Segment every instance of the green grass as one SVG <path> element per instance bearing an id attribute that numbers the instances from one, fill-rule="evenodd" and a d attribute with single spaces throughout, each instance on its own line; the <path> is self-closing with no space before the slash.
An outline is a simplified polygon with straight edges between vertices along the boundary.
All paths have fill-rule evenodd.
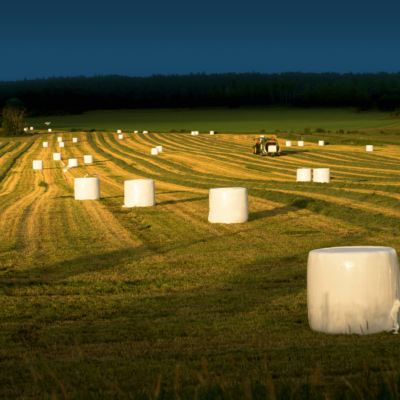
<path id="1" fill-rule="evenodd" d="M 37 129 L 46 129 L 44 122 L 50 120 L 52 129 L 57 130 L 76 128 L 106 130 L 115 131 L 119 129 L 128 132 L 148 130 L 149 131 L 166 132 L 174 129 L 180 131 L 181 129 L 205 131 L 213 130 L 223 132 L 257 132 L 263 129 L 267 131 L 303 131 L 305 127 L 310 127 L 312 131 L 319 127 L 332 131 L 377 128 L 398 124 L 398 120 L 384 120 L 390 113 L 380 112 L 360 114 L 354 113 L 352 108 L 320 108 L 302 109 L 286 107 L 279 108 L 263 107 L 255 108 L 241 108 L 237 109 L 221 108 L 196 109 L 117 110 L 100 110 L 72 116 L 32 118 L 27 119 L 28 126 L 33 126 Z"/>
<path id="2" fill-rule="evenodd" d="M 384 135 L 377 150 L 370 155 L 358 146 L 338 144 L 319 148 L 306 139 L 304 148 L 285 148 L 281 157 L 263 157 L 252 155 L 252 135 L 191 136 L 187 134 L 128 134 L 121 142 L 111 132 L 62 134 L 66 143 L 62 158 L 78 157 L 80 166 L 65 173 L 52 158 L 57 134 L 45 134 L 51 147 L 42 149 L 43 137 L 24 142 L 9 140 L 0 150 L 0 226 L 3 232 L 0 247 L 0 398 L 36 398 L 103 399 L 114 398 L 159 399 L 265 399 L 308 398 L 378 399 L 398 398 L 400 348 L 398 336 L 385 332 L 372 335 L 329 335 L 311 331 L 308 325 L 306 272 L 308 252 L 317 248 L 350 245 L 386 245 L 400 251 L 399 147 L 390 145 L 399 136 Z M 223 225 L 208 223 L 208 189 L 221 186 L 246 187 L 249 193 L 249 221 L 244 224 Z M 156 207 L 123 209 L 123 181 L 148 177 L 156 181 Z M 98 172 L 102 193 L 100 201 L 74 201 L 72 180 L 59 180 L 65 177 L 80 177 Z M 295 183 L 297 167 L 331 167 L 331 184 Z M 33 159 L 44 159 L 44 170 L 32 172 Z M 150 148 L 162 143 L 164 152 L 156 157 L 150 155 Z M 82 164 L 83 154 L 94 154 L 94 165 Z M 346 140 L 350 135 L 336 135 L 334 140 Z M 72 136 L 80 140 L 73 146 Z M 375 133 L 366 133 L 368 141 Z"/>

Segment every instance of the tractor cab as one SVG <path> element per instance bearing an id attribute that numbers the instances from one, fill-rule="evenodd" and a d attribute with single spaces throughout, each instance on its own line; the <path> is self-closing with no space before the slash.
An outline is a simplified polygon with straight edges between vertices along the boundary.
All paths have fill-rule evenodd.
<path id="1" fill-rule="evenodd" d="M 254 154 L 265 155 L 275 156 L 276 155 L 280 155 L 280 148 L 278 142 L 276 138 L 265 138 L 264 136 L 260 136 L 260 138 L 253 140 L 257 140 L 256 144 L 253 147 L 253 152 Z"/>

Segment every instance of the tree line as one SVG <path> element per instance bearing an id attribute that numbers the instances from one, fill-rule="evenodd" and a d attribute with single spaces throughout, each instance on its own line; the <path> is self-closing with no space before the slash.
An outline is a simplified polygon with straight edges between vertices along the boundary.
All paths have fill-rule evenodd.
<path id="1" fill-rule="evenodd" d="M 23 102 L 29 116 L 61 115 L 74 114 L 97 109 L 201 107 L 226 106 L 233 107 L 253 105 L 280 105 L 289 104 L 300 107 L 323 106 L 333 107 L 346 106 L 357 107 L 364 110 L 374 107 L 391 111 L 400 105 L 400 73 L 372 73 L 354 74 L 289 72 L 278 74 L 254 73 L 242 73 L 171 75 L 154 75 L 150 77 L 132 77 L 115 75 L 88 77 L 57 77 L 7 82 L 0 80 L 0 108 L 4 107 L 9 99 L 16 98 Z"/>

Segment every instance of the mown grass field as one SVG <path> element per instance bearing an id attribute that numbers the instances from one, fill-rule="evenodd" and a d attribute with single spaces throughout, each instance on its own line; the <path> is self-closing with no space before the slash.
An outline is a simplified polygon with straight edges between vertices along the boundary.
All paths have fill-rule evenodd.
<path id="1" fill-rule="evenodd" d="M 119 129 L 129 132 L 147 130 L 145 131 L 162 132 L 184 129 L 188 130 L 230 132 L 257 132 L 263 129 L 267 131 L 303 131 L 305 127 L 309 127 L 313 131 L 320 126 L 326 130 L 337 131 L 341 129 L 356 130 L 385 127 L 399 122 L 396 120 L 385 120 L 391 113 L 379 112 L 356 114 L 353 108 L 315 108 L 305 109 L 286 107 L 250 107 L 233 109 L 224 108 L 184 109 L 117 110 L 103 110 L 88 112 L 83 114 L 63 117 L 44 117 L 27 119 L 28 125 L 38 128 L 45 128 L 44 122 L 50 121 L 52 129 L 68 129 L 78 127 L 84 130 L 94 129 L 115 131 Z"/>
<path id="2" fill-rule="evenodd" d="M 12 399 L 164 398 L 244 398 L 309 398 L 363 398 L 396 395 L 400 353 L 400 337 L 389 333 L 370 335 L 329 335 L 311 331 L 308 327 L 306 277 L 308 251 L 318 248 L 349 245 L 385 245 L 400 251 L 400 147 L 392 144 L 399 137 L 394 130 L 373 153 L 365 153 L 365 147 L 339 144 L 322 148 L 306 140 L 305 147 L 283 148 L 282 157 L 269 158 L 252 155 L 253 135 L 201 135 L 193 138 L 190 134 L 127 134 L 121 142 L 115 133 L 62 133 L 66 146 L 62 151 L 63 159 L 79 158 L 80 166 L 65 173 L 51 155 L 57 151 L 57 133 L 18 139 L 0 139 L 0 397 Z M 247 187 L 249 194 L 249 221 L 244 224 L 223 225 L 208 223 L 208 189 L 226 186 Z M 149 178 L 156 180 L 156 207 L 134 209 L 122 208 L 124 179 Z M 101 201 L 74 201 L 72 178 L 97 173 L 101 181 Z M 331 167 L 331 184 L 295 183 L 297 167 Z M 32 160 L 44 159 L 44 171 L 32 171 Z M 164 151 L 158 156 L 150 156 L 150 148 L 162 144 Z M 94 154 L 94 165 L 83 165 L 84 154 Z M 50 141 L 50 148 L 42 148 L 42 141 Z M 79 143 L 73 145 L 71 137 L 79 137 Z M 374 141 L 374 131 L 367 138 Z"/>

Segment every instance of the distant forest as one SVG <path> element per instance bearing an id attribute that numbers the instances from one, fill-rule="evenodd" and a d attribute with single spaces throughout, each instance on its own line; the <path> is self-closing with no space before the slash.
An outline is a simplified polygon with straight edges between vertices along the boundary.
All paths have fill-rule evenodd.
<path id="1" fill-rule="evenodd" d="M 203 107 L 224 106 L 235 107 L 253 105 L 281 105 L 290 104 L 296 107 L 325 106 L 329 107 L 352 106 L 360 110 L 367 110 L 373 108 L 390 111 L 400 107 L 400 73 L 366 73 L 362 74 L 314 73 L 287 72 L 278 74 L 243 73 L 172 75 L 154 75 L 150 77 L 133 77 L 113 75 L 89 77 L 64 77 L 6 82 L 0 80 L 0 109 L 11 98 L 17 98 L 24 102 L 30 116 L 78 114 L 86 111 L 100 109 L 171 108 Z"/>

